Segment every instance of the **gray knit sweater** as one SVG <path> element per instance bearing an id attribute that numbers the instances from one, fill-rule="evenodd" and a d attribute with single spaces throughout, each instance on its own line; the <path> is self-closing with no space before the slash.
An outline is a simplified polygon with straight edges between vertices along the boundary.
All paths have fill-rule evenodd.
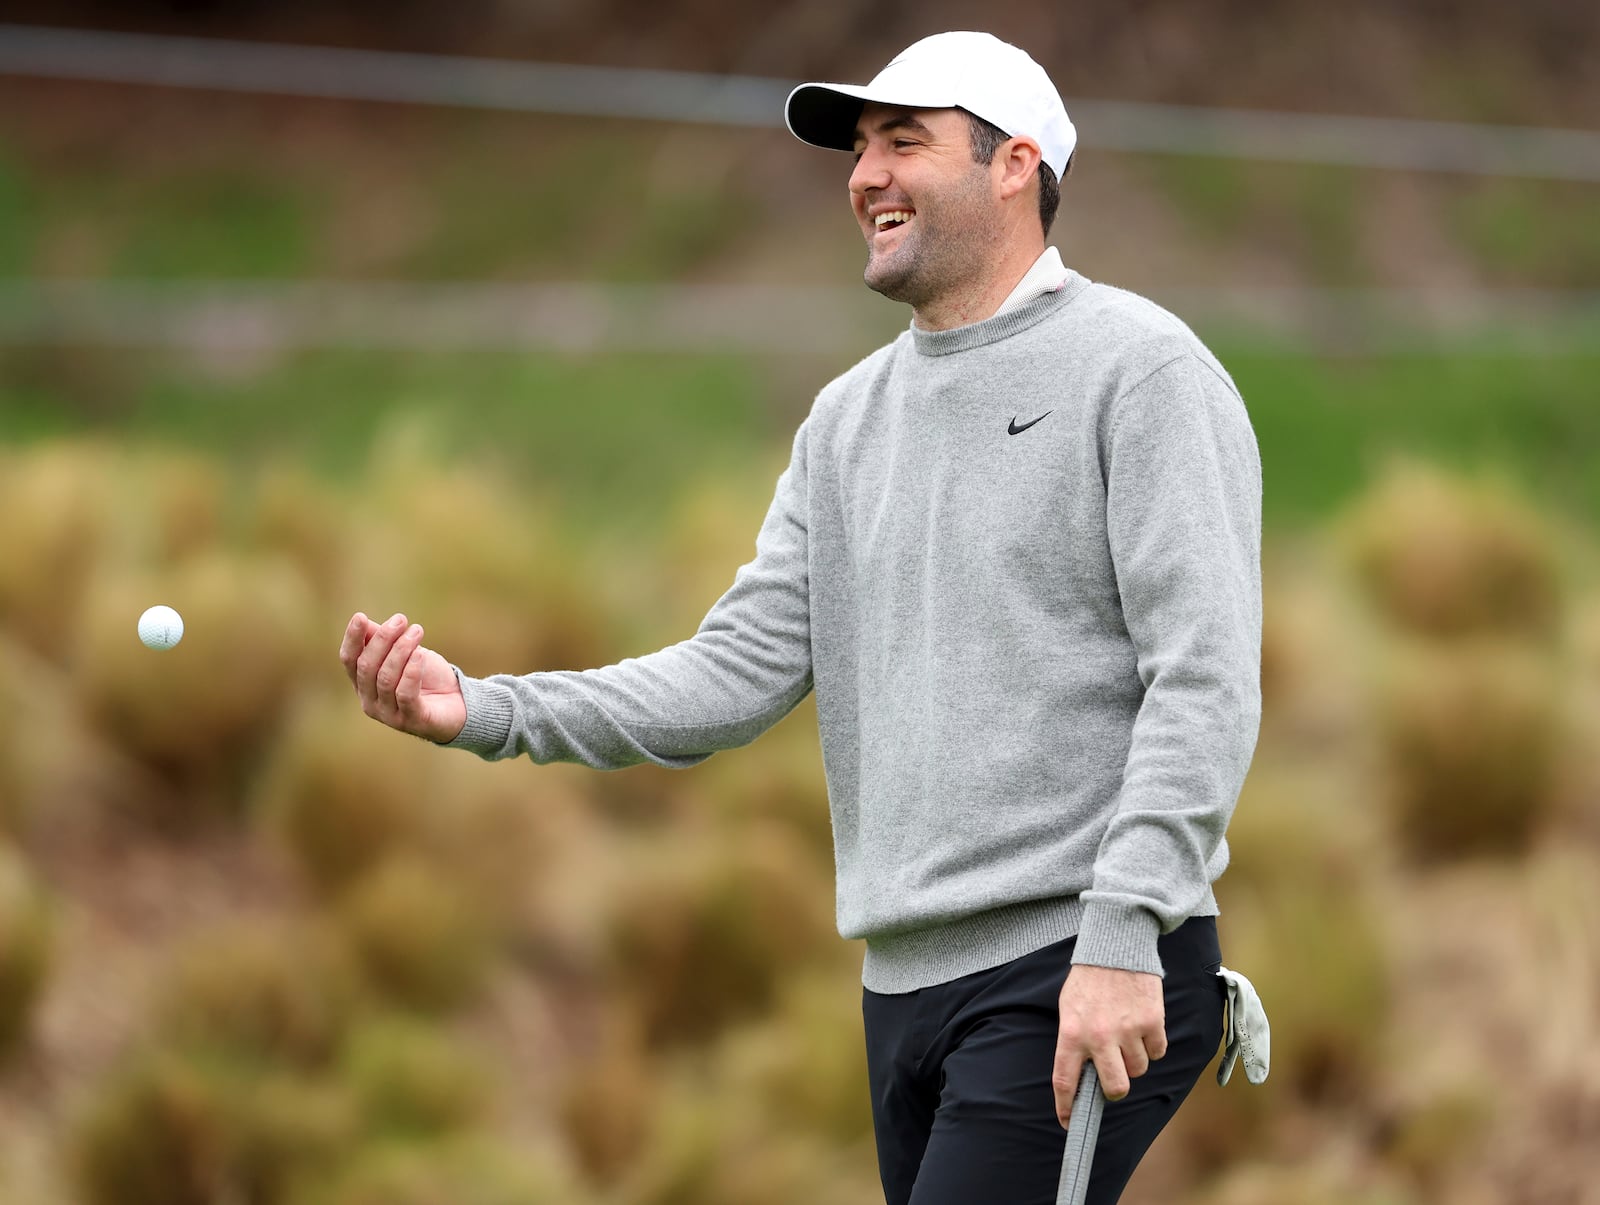
<path id="1" fill-rule="evenodd" d="M 1145 298 L 1071 274 L 1060 289 L 982 322 L 937 333 L 913 327 L 825 387 L 798 432 L 750 561 L 690 639 L 649 655 L 588 671 L 461 679 L 469 718 L 455 743 L 492 759 L 516 755 L 614 768 L 647 761 L 681 767 L 750 741 L 793 709 L 814 686 L 834 834 L 839 933 L 867 940 L 862 982 L 877 992 L 905 992 L 987 968 L 1077 933 L 1074 962 L 1161 973 L 1155 938 L 1190 917 L 1217 911 L 1211 885 L 1228 862 L 1224 832 L 1253 752 L 1259 720 L 1260 466 L 1250 422 L 1229 375 L 1183 323 Z"/>

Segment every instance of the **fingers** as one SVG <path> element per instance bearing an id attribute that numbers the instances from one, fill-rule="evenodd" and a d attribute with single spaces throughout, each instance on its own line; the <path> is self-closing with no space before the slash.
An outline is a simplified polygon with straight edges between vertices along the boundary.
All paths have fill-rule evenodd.
<path id="1" fill-rule="evenodd" d="M 346 629 L 340 645 L 339 654 L 340 661 L 353 685 L 357 685 L 357 661 L 366 644 L 377 627 L 364 613 L 357 612 L 352 617 Z"/>
<path id="2" fill-rule="evenodd" d="M 421 626 L 414 624 L 407 628 L 396 638 L 378 670 L 375 681 L 377 700 L 386 721 L 399 718 L 401 709 L 396 695 L 402 676 L 413 653 L 419 645 L 422 634 Z"/>
<path id="3" fill-rule="evenodd" d="M 1125 1041 L 1119 1046 L 1119 1052 L 1122 1062 L 1130 1081 L 1144 1075 L 1149 1070 L 1150 1060 L 1145 1043 L 1137 1034 Z"/>
<path id="4" fill-rule="evenodd" d="M 396 643 L 406 630 L 406 617 L 402 614 L 395 614 L 371 633 L 356 663 L 355 686 L 365 714 L 386 723 L 396 714 L 393 692 L 403 661 L 395 666 L 392 679 L 387 683 L 387 696 L 379 681 L 380 673 Z"/>
<path id="5" fill-rule="evenodd" d="M 424 630 L 418 625 L 408 625 L 405 615 L 397 613 L 380 625 L 358 611 L 351 619 L 340 642 L 340 659 L 359 697 L 364 714 L 402 731 L 439 740 L 438 734 L 429 731 L 428 713 L 437 712 L 437 703 L 424 696 L 430 659 L 438 660 L 437 655 L 420 648 Z M 444 739 L 448 740 L 459 731 L 462 721 L 458 718 Z M 432 727 L 449 727 L 434 716 Z"/>
<path id="6" fill-rule="evenodd" d="M 1057 1118 L 1064 1130 L 1069 1124 L 1078 1083 L 1084 1061 L 1083 1053 L 1080 1047 L 1063 1032 L 1058 1039 L 1052 1075 L 1052 1084 Z"/>
<path id="7" fill-rule="evenodd" d="M 1108 1101 L 1117 1101 L 1127 1096 L 1131 1088 L 1131 1078 L 1120 1047 L 1107 1041 L 1102 1041 L 1092 1052 L 1090 1056 L 1095 1065 L 1099 1078 L 1101 1089 Z"/>
<path id="8" fill-rule="evenodd" d="M 1154 1062 L 1164 1057 L 1167 1051 L 1167 1037 L 1164 1029 L 1164 1016 L 1162 1022 L 1153 1032 L 1148 1032 L 1142 1037 L 1143 1045 L 1149 1061 Z"/>
<path id="9" fill-rule="evenodd" d="M 408 655 L 406 659 L 394 692 L 396 705 L 400 718 L 413 728 L 421 720 L 420 709 L 422 674 L 425 659 L 420 655 Z M 412 647 L 413 652 L 419 649 L 423 633 L 421 626 L 414 626 L 415 642 Z M 397 642 L 396 649 L 400 648 L 402 642 Z M 402 641 L 410 638 L 409 632 Z"/>
<path id="10" fill-rule="evenodd" d="M 1102 1091 L 1108 1101 L 1122 1100 L 1131 1092 L 1132 1081 L 1148 1072 L 1151 1062 L 1167 1053 L 1163 1001 L 1159 976 L 1087 965 L 1072 967 L 1060 993 L 1058 1042 L 1051 1078 L 1058 1120 L 1067 1126 L 1084 1060 L 1094 1062 Z"/>
<path id="11" fill-rule="evenodd" d="M 420 626 L 412 625 L 403 629 L 393 641 L 375 675 L 374 682 L 377 710 L 376 717 L 390 726 L 406 730 L 405 718 L 396 693 L 410 660 L 421 660 L 412 657 L 419 645 L 422 633 Z"/>

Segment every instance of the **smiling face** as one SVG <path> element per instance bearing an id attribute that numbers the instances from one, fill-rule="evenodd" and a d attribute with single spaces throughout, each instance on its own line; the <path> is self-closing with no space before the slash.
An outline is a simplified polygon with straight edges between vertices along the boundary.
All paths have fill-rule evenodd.
<path id="1" fill-rule="evenodd" d="M 868 246 L 865 284 L 886 297 L 911 304 L 920 316 L 959 295 L 984 292 L 1008 235 L 995 167 L 974 162 L 967 118 L 956 109 L 915 110 L 869 103 L 864 106 L 855 135 L 856 164 L 849 183 L 852 206 Z"/>

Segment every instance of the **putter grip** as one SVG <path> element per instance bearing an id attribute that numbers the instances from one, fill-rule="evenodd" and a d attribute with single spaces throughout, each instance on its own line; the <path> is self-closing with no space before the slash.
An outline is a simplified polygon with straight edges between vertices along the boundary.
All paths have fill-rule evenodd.
<path id="1" fill-rule="evenodd" d="M 1105 1102 L 1093 1064 L 1086 1061 L 1083 1066 L 1069 1124 L 1056 1205 L 1085 1205 L 1093 1158 Z"/>

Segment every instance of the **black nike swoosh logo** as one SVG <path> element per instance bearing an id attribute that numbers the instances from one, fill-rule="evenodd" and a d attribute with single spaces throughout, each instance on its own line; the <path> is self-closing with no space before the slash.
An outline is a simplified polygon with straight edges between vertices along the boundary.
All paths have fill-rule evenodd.
<path id="1" fill-rule="evenodd" d="M 1008 427 L 1008 433 L 1014 435 L 1023 432 L 1049 415 L 1052 411 L 1048 411 L 1027 423 L 1021 425 L 1017 425 L 1015 415 Z"/>

